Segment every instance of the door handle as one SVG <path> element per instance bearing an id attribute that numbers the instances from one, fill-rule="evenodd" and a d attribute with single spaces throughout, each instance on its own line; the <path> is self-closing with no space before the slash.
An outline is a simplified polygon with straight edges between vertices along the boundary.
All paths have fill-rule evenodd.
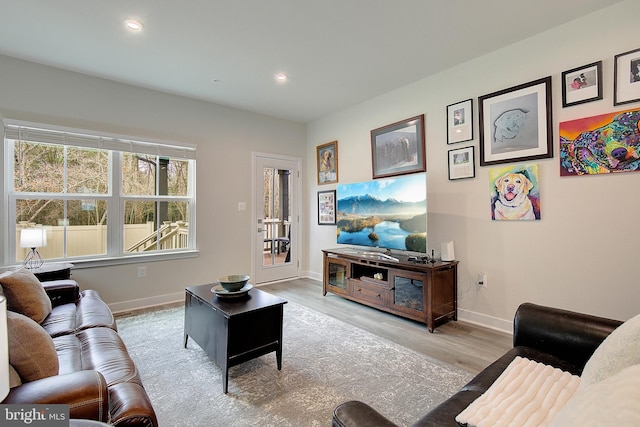
<path id="1" fill-rule="evenodd" d="M 257 230 L 260 234 L 260 232 L 264 232 L 265 231 L 261 228 L 258 228 Z"/>

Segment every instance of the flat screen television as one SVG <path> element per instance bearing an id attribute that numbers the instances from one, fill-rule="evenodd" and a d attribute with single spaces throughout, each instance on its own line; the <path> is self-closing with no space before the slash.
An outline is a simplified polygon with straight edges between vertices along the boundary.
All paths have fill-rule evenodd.
<path id="1" fill-rule="evenodd" d="M 348 184 L 339 184 L 336 191 L 337 207 L 336 211 L 337 231 L 337 243 L 358 246 L 400 250 L 405 251 L 427 253 L 427 226 L 426 173 L 421 173 Z"/>

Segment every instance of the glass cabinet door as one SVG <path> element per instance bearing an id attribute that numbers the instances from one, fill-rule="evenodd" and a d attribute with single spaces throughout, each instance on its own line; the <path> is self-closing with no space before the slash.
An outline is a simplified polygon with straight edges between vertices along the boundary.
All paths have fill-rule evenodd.
<path id="1" fill-rule="evenodd" d="M 393 275 L 393 288 L 394 288 L 392 304 L 398 308 L 402 308 L 420 312 L 424 312 L 423 301 L 424 303 L 424 277 L 419 275 L 399 274 L 401 273 Z"/>
<path id="2" fill-rule="evenodd" d="M 336 260 L 330 260 L 328 264 L 328 285 L 337 288 L 344 290 L 346 293 L 347 287 L 347 277 L 348 279 L 347 265 L 340 262 Z"/>

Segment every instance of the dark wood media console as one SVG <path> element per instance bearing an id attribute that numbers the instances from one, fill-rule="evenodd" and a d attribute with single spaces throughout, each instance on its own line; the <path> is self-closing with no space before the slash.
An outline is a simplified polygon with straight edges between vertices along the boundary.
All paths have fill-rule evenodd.
<path id="1" fill-rule="evenodd" d="M 392 254 L 392 259 L 380 253 L 339 248 L 323 250 L 323 295 L 330 292 L 345 298 L 388 312 L 427 324 L 428 331 L 433 332 L 435 327 L 450 320 L 457 320 L 457 269 L 458 261 L 425 263 L 408 256 Z"/>

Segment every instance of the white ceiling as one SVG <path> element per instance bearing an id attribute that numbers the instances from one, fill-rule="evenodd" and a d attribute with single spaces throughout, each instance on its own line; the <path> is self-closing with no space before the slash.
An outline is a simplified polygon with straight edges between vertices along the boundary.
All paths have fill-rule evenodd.
<path id="1" fill-rule="evenodd" d="M 229 0 L 0 0 L 0 53 L 73 71 L 305 123 L 343 109 L 618 2 L 614 0 Z M 128 17 L 143 21 L 144 31 L 134 34 L 126 31 L 123 22 Z M 285 84 L 276 83 L 273 76 L 278 72 L 287 73 L 291 79 Z"/>

